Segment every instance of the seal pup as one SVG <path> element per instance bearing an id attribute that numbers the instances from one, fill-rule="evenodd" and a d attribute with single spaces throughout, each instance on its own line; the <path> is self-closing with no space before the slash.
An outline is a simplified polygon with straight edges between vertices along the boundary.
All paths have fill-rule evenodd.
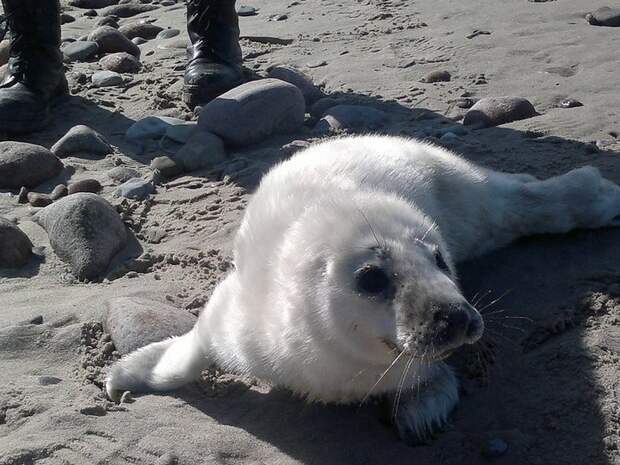
<path id="1" fill-rule="evenodd" d="M 214 364 L 225 370 L 261 378 L 287 388 L 312 401 L 344 403 L 364 401 L 369 395 L 384 394 L 395 396 L 393 416 L 400 436 L 411 442 L 423 440 L 443 425 L 458 400 L 457 378 L 443 360 L 462 345 L 477 342 L 483 331 L 483 319 L 460 292 L 454 264 L 508 244 L 520 236 L 539 233 L 563 233 L 575 228 L 595 228 L 620 225 L 620 187 L 602 177 L 595 167 L 583 167 L 543 181 L 526 174 L 506 174 L 478 167 L 443 148 L 409 139 L 375 136 L 337 138 L 312 146 L 273 168 L 261 182 L 249 204 L 234 243 L 234 268 L 217 287 L 193 329 L 183 336 L 151 344 L 124 357 L 112 367 L 106 381 L 107 394 L 114 399 L 123 391 L 163 391 L 177 388 L 197 378 L 202 370 Z"/>

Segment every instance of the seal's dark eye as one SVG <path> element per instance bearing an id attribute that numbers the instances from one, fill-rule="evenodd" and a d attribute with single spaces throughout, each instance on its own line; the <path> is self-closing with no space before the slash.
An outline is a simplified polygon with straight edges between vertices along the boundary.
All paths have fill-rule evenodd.
<path id="1" fill-rule="evenodd" d="M 359 291 L 368 294 L 378 294 L 388 289 L 390 285 L 390 279 L 383 269 L 375 265 L 367 265 L 357 270 L 355 274 L 356 286 Z"/>
<path id="2" fill-rule="evenodd" d="M 447 273 L 451 272 L 441 253 L 437 248 L 434 252 L 435 261 L 438 268 Z"/>

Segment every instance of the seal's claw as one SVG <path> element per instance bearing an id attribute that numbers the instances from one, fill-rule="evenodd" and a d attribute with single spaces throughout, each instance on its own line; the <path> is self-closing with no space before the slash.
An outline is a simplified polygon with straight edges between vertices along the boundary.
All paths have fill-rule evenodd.
<path id="1" fill-rule="evenodd" d="M 427 444 L 433 439 L 435 433 L 444 428 L 447 423 L 449 414 L 458 401 L 457 381 L 453 373 L 447 366 L 443 365 L 435 378 L 421 386 L 415 387 L 402 397 L 401 403 L 394 415 L 394 422 L 401 439 L 409 445 L 416 446 Z"/>

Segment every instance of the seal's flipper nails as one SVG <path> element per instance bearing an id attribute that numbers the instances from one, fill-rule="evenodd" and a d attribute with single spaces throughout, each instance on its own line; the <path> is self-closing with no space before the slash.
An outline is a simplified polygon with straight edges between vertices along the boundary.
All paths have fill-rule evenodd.
<path id="1" fill-rule="evenodd" d="M 429 382 L 403 395 L 394 418 L 396 428 L 401 439 L 411 446 L 418 446 L 427 444 L 433 439 L 434 435 L 442 430 L 448 421 L 448 416 L 458 401 L 458 383 L 450 368 L 444 365 L 440 373 Z"/>

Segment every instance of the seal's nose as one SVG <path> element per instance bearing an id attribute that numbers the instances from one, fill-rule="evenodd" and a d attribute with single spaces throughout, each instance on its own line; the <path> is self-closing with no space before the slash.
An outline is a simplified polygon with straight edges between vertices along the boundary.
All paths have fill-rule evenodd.
<path id="1" fill-rule="evenodd" d="M 435 307 L 435 311 L 433 317 L 436 327 L 437 333 L 437 342 L 442 343 L 472 344 L 478 340 L 482 334 L 484 326 L 482 319 L 480 315 L 468 302 L 454 304 L 443 304 Z"/>

